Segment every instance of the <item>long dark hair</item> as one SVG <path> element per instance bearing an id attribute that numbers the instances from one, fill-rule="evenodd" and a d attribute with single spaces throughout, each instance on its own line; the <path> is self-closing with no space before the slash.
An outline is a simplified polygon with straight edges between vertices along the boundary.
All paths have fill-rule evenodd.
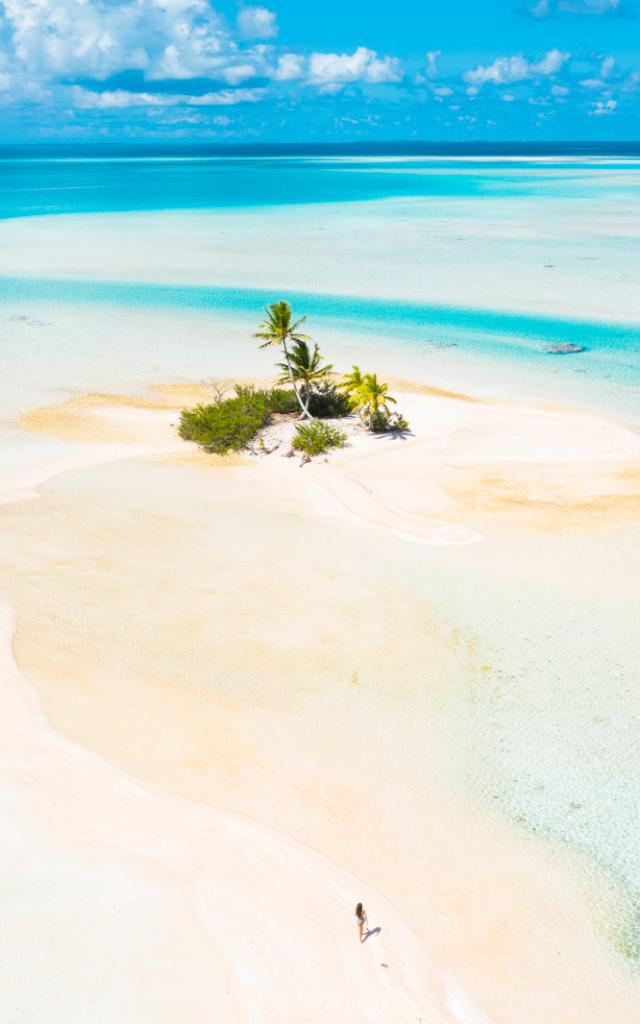
<path id="1" fill-rule="evenodd" d="M 355 914 L 358 917 L 362 917 L 363 913 L 363 904 L 360 902 L 356 905 Z"/>

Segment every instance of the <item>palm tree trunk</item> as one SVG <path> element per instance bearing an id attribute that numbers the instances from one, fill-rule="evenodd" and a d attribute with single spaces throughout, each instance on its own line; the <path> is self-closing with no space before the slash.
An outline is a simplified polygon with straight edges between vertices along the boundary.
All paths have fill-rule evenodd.
<path id="1" fill-rule="evenodd" d="M 299 419 L 312 418 L 309 409 L 305 404 L 298 389 L 293 373 L 286 341 L 284 337 L 282 341 L 285 357 L 292 386 L 301 409 L 301 415 Z"/>

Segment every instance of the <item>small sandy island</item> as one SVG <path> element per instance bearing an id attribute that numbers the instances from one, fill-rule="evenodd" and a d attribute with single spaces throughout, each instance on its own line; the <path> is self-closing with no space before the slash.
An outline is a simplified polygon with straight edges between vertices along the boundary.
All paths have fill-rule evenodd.
<path id="1" fill-rule="evenodd" d="M 305 465 L 303 477 L 293 471 L 301 462 L 290 455 L 296 417 L 286 418 L 262 431 L 249 454 L 211 455 L 177 438 L 175 429 L 180 408 L 212 399 L 207 384 L 156 385 L 143 396 L 93 394 L 34 410 L 22 417 L 20 428 L 99 447 L 78 455 L 78 463 L 154 455 L 214 468 L 242 466 L 259 474 L 266 471 L 261 461 L 268 461 L 269 471 L 288 475 L 288 486 L 306 488 L 310 480 L 345 510 L 364 522 L 417 542 L 437 544 L 466 544 L 480 540 L 480 533 L 467 524 L 494 518 L 515 520 L 538 529 L 611 527 L 636 520 L 640 490 L 640 440 L 636 434 L 599 416 L 556 407 L 482 399 L 404 381 L 391 381 L 411 428 L 406 434 L 371 435 L 354 416 L 338 422 L 348 435 L 347 448 L 315 458 Z M 56 465 L 55 474 L 64 470 L 64 465 Z M 253 380 L 243 383 L 264 384 L 269 382 Z"/>

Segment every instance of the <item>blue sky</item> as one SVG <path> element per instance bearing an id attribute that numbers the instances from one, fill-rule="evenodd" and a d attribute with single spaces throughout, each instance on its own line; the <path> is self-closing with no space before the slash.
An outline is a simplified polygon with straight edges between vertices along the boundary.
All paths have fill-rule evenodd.
<path id="1" fill-rule="evenodd" d="M 277 0 L 264 6 L 204 0 L 0 0 L 0 120 L 3 141 L 260 141 L 513 140 L 640 139 L 640 0 L 403 0 L 399 3 L 323 0 L 322 4 Z"/>

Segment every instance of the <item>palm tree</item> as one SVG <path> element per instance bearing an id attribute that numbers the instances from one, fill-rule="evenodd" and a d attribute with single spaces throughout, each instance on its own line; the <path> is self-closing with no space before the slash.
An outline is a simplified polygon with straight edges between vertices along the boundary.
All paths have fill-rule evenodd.
<path id="1" fill-rule="evenodd" d="M 346 395 L 350 395 L 355 391 L 362 387 L 364 382 L 364 378 L 358 366 L 354 365 L 350 374 L 346 376 L 338 386 Z"/>
<path id="2" fill-rule="evenodd" d="M 350 401 L 352 408 L 356 408 L 353 398 L 356 392 L 364 386 L 364 377 L 359 367 L 355 365 L 353 365 L 351 374 L 346 375 L 338 387 Z M 363 408 L 359 408 L 358 414 L 361 421 L 364 422 Z"/>
<path id="3" fill-rule="evenodd" d="M 362 383 L 351 392 L 352 407 L 366 417 L 369 429 L 372 429 L 376 416 L 383 411 L 388 411 L 389 404 L 396 404 L 396 400 L 388 394 L 388 384 L 378 382 L 377 374 L 366 374 L 362 379 Z"/>
<path id="4" fill-rule="evenodd" d="M 319 347 L 315 344 L 312 352 L 305 340 L 297 339 L 289 355 L 289 361 L 276 364 L 283 372 L 277 383 L 284 383 L 291 379 L 291 375 L 298 384 L 303 402 L 307 405 L 314 386 L 324 381 L 333 368 L 332 364 L 321 365 L 321 357 Z"/>
<path id="5" fill-rule="evenodd" d="M 267 306 L 265 310 L 266 316 L 264 321 L 259 325 L 259 329 L 253 336 L 263 341 L 262 348 L 272 345 L 281 345 L 283 349 L 286 363 L 288 378 L 292 386 L 301 409 L 301 418 L 310 418 L 310 413 L 299 391 L 291 363 L 288 342 L 298 343 L 308 340 L 306 335 L 301 334 L 298 329 L 307 317 L 303 317 L 292 323 L 292 312 L 288 302 L 281 300 Z"/>

